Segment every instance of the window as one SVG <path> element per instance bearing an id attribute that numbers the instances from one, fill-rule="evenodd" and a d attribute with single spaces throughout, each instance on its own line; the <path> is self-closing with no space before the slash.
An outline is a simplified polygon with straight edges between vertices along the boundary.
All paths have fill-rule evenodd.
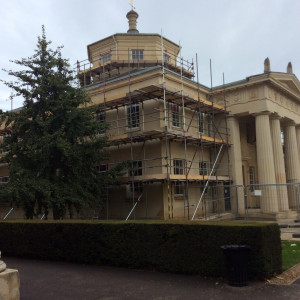
<path id="1" fill-rule="evenodd" d="M 134 49 L 132 49 L 132 60 L 144 60 L 144 50 Z"/>
<path id="2" fill-rule="evenodd" d="M 208 136 L 213 136 L 214 132 L 213 127 L 213 116 L 210 114 L 206 114 L 205 117 L 206 115 L 207 123 L 207 132 Z"/>
<path id="3" fill-rule="evenodd" d="M 184 160 L 180 159 L 174 159 L 173 162 L 173 166 L 174 170 L 173 170 L 175 175 L 180 175 L 184 174 Z"/>
<path id="4" fill-rule="evenodd" d="M 106 119 L 106 112 L 103 110 L 101 111 L 96 112 L 96 121 L 102 123 L 104 123 Z"/>
<path id="5" fill-rule="evenodd" d="M 126 199 L 130 201 L 133 199 L 136 201 L 139 199 L 143 191 L 143 186 L 142 182 L 135 182 L 132 184 L 127 184 L 126 187 Z"/>
<path id="6" fill-rule="evenodd" d="M 203 162 L 199 162 L 199 175 L 208 175 L 209 171 L 209 163 L 206 161 L 201 161 Z"/>
<path id="7" fill-rule="evenodd" d="M 130 190 L 132 194 L 134 192 L 136 194 L 141 194 L 143 190 L 143 187 L 142 182 L 134 182 L 134 184 L 130 184 Z"/>
<path id="8" fill-rule="evenodd" d="M 205 114 L 201 112 L 199 112 L 198 115 L 198 129 L 199 133 L 204 133 L 204 120 Z"/>
<path id="9" fill-rule="evenodd" d="M 137 103 L 133 103 L 133 104 L 126 106 L 127 122 L 127 128 L 131 129 L 134 128 L 139 128 L 139 122 L 140 124 L 139 117 L 139 104 Z"/>
<path id="10" fill-rule="evenodd" d="M 9 152 L 9 147 L 7 144 L 6 146 L 1 149 L 0 150 L 0 154 L 2 152 L 4 154 Z M 7 138 L 11 135 L 5 134 L 7 135 L 3 135 L 2 138 L 2 143 L 4 143 L 6 138 Z"/>
<path id="11" fill-rule="evenodd" d="M 96 166 L 96 171 L 99 173 L 103 173 L 107 171 L 108 171 L 108 164 L 101 164 Z"/>
<path id="12" fill-rule="evenodd" d="M 180 119 L 179 106 L 176 104 L 172 104 L 172 125 L 175 127 L 180 127 Z"/>
<path id="13" fill-rule="evenodd" d="M 253 186 L 255 183 L 255 171 L 254 167 L 249 167 L 249 183 L 251 186 L 250 185 L 250 190 L 252 193 L 255 189 L 255 186 Z"/>
<path id="14" fill-rule="evenodd" d="M 0 177 L 0 184 L 3 183 L 7 183 L 9 181 L 9 177 L 7 176 L 4 176 Z"/>
<path id="15" fill-rule="evenodd" d="M 136 160 L 138 161 L 132 161 L 132 163 L 130 163 L 129 176 L 141 176 L 142 174 L 142 161 L 140 160 Z"/>
<path id="16" fill-rule="evenodd" d="M 164 53 L 163 56 L 164 63 L 165 62 L 170 62 L 171 59 L 170 56 Z"/>
<path id="17" fill-rule="evenodd" d="M 184 182 L 175 182 L 174 189 L 174 196 L 184 196 L 185 194 L 185 187 Z"/>
<path id="18" fill-rule="evenodd" d="M 210 194 L 211 190 L 211 186 L 207 185 L 206 189 L 205 190 L 204 189 L 205 187 L 204 185 L 202 188 L 201 195 L 203 193 L 203 189 L 204 191 L 204 194 L 202 195 L 207 196 Z"/>
<path id="19" fill-rule="evenodd" d="M 111 54 L 109 53 L 107 53 L 102 56 L 102 61 L 103 63 L 107 62 L 111 60 Z"/>
<path id="20" fill-rule="evenodd" d="M 96 122 L 103 123 L 105 123 L 106 119 L 106 111 L 103 110 L 101 111 L 96 112 L 96 117 L 95 115 Z M 100 134 L 106 133 L 105 132 L 105 128 L 104 128 L 100 130 Z"/>

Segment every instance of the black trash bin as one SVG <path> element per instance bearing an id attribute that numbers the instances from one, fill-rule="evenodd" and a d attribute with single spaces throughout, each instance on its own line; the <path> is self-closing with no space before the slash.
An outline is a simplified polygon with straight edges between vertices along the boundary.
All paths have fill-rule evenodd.
<path id="1" fill-rule="evenodd" d="M 232 286 L 244 286 L 248 285 L 248 275 L 247 268 L 248 260 L 248 256 L 250 249 L 250 247 L 246 245 L 222 245 L 221 248 L 225 254 L 227 266 L 227 276 L 228 284 Z"/>

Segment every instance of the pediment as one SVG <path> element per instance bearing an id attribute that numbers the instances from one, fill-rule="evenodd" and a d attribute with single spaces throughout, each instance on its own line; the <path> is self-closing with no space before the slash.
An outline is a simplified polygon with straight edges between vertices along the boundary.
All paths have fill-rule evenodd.
<path id="1" fill-rule="evenodd" d="M 293 74 L 271 74 L 273 75 L 272 78 L 277 84 L 296 95 L 298 97 L 300 97 L 300 83 L 297 77 Z"/>

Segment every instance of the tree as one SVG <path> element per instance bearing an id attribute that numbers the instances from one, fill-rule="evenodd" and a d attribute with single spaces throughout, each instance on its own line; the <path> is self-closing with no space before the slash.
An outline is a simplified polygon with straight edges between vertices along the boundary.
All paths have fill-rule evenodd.
<path id="1" fill-rule="evenodd" d="M 83 89 L 76 86 L 76 80 L 67 60 L 62 58 L 60 46 L 55 51 L 50 48 L 51 41 L 47 41 L 44 27 L 42 27 L 42 37 L 38 37 L 37 47 L 33 56 L 25 59 L 12 61 L 25 69 L 20 71 L 4 70 L 10 75 L 14 76 L 17 80 L 13 82 L 1 81 L 13 89 L 15 94 L 24 98 L 23 108 L 18 111 L 2 113 L 2 120 L 5 124 L 6 130 L 10 130 L 10 134 L 5 139 L 1 147 L 8 151 L 1 161 L 8 163 L 10 180 L 1 191 L 2 196 L 12 200 L 15 204 L 24 208 L 25 216 L 29 218 L 45 213 L 46 218 L 51 208 L 55 219 L 63 218 L 68 210 L 71 218 L 74 208 L 78 212 L 84 207 L 90 207 L 101 204 L 99 200 L 106 186 L 115 182 L 122 169 L 120 165 L 109 171 L 100 174 L 95 167 L 108 158 L 105 149 L 108 141 L 97 134 L 107 128 L 106 124 L 95 122 L 93 109 L 89 107 L 90 99 Z"/>

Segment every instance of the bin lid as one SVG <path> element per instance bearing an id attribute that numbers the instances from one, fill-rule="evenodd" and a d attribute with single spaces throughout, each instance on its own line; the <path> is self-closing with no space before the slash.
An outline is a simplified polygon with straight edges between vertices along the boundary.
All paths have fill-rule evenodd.
<path id="1" fill-rule="evenodd" d="M 247 249 L 247 250 L 250 249 L 250 246 L 246 245 L 222 245 L 221 248 L 223 250 L 234 250 L 232 251 Z"/>

